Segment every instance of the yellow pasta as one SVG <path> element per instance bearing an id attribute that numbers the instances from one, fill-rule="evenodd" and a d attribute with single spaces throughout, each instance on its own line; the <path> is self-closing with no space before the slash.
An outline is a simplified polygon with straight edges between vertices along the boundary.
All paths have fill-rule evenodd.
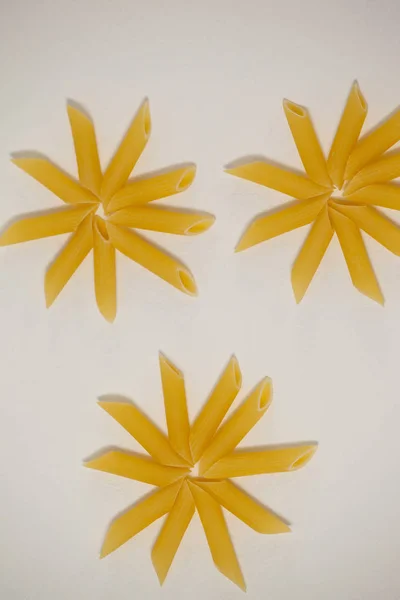
<path id="1" fill-rule="evenodd" d="M 286 523 L 276 515 L 258 502 L 234 484 L 228 480 L 222 481 L 197 481 L 195 484 L 208 493 L 222 506 L 254 530 L 262 534 L 272 534 L 285 533 L 291 531 Z"/>
<path id="2" fill-rule="evenodd" d="M 400 140 L 400 109 L 398 109 L 381 124 L 359 140 L 350 156 L 346 167 L 345 178 L 347 180 L 351 179 L 359 170 L 382 154 Z"/>
<path id="3" fill-rule="evenodd" d="M 286 117 L 294 140 L 305 170 L 311 180 L 324 187 L 330 188 L 332 185 L 328 172 L 326 161 L 310 117 L 307 109 L 288 100 L 284 100 L 283 105 Z"/>
<path id="4" fill-rule="evenodd" d="M 316 444 L 301 445 L 253 450 L 241 450 L 235 451 L 223 457 L 210 468 L 207 472 L 207 477 L 211 478 L 222 479 L 247 476 L 270 473 L 275 473 L 291 471 L 301 468 L 311 459 L 317 448 Z"/>
<path id="5" fill-rule="evenodd" d="M 367 253 L 360 231 L 353 221 L 330 206 L 329 211 L 330 219 L 338 237 L 347 265 L 353 284 L 361 293 L 383 305 L 384 300 Z"/>
<path id="6" fill-rule="evenodd" d="M 346 200 L 354 204 L 369 205 L 373 205 L 396 210 L 400 210 L 400 186 L 395 184 L 389 184 L 377 184 L 368 186 L 358 190 L 351 194 L 346 194 Z"/>
<path id="7" fill-rule="evenodd" d="M 195 177 L 196 171 L 196 166 L 192 164 L 178 168 L 170 169 L 161 173 L 151 176 L 141 177 L 133 180 L 123 187 L 112 197 L 107 206 L 108 213 L 112 213 L 123 208 L 130 206 L 139 206 L 185 191 L 192 183 Z"/>
<path id="8" fill-rule="evenodd" d="M 68 207 L 37 216 L 23 218 L 12 223 L 4 232 L 0 237 L 0 246 L 4 246 L 67 233 L 75 231 L 84 218 L 90 214 L 94 209 L 93 204 L 79 204 L 77 205 Z"/>
<path id="9" fill-rule="evenodd" d="M 94 275 L 96 299 L 98 307 L 103 316 L 110 322 L 114 321 L 116 314 L 116 264 L 115 249 L 110 242 L 107 229 L 104 220 L 96 216 L 93 225 Z"/>
<path id="10" fill-rule="evenodd" d="M 189 468 L 167 466 L 156 462 L 148 457 L 128 453 L 121 451 L 109 451 L 96 458 L 85 463 L 86 467 L 110 473 L 116 475 L 157 486 L 166 486 L 180 479 L 189 473 Z"/>
<path id="11" fill-rule="evenodd" d="M 152 550 L 152 561 L 161 585 L 162 585 L 167 575 L 177 550 L 195 512 L 195 506 L 193 497 L 185 481 L 181 487 L 173 506 L 168 515 Z"/>
<path id="12" fill-rule="evenodd" d="M 99 197 L 102 180 L 102 175 L 98 152 L 95 132 L 93 123 L 89 117 L 81 110 L 69 103 L 67 108 L 73 137 L 79 175 L 79 179 L 82 185 Z"/>
<path id="13" fill-rule="evenodd" d="M 258 217 L 252 222 L 246 230 L 235 249 L 236 253 L 242 251 L 248 248 L 277 236 L 308 224 L 315 220 L 330 195 L 324 194 L 311 199 L 295 202 L 280 210 L 269 214 Z"/>
<path id="14" fill-rule="evenodd" d="M 190 427 L 187 407 L 184 380 L 182 374 L 164 355 L 160 354 L 159 358 L 167 424 L 169 441 L 174 450 L 190 464 L 192 464 L 192 459 L 189 442 Z"/>
<path id="15" fill-rule="evenodd" d="M 180 235 L 197 235 L 203 233 L 211 227 L 215 220 L 214 216 L 205 212 L 187 212 L 158 207 L 140 207 L 132 206 L 120 210 L 109 217 L 107 221 L 113 224 L 127 227 L 161 232 Z"/>
<path id="16" fill-rule="evenodd" d="M 328 158 L 328 169 L 332 180 L 340 190 L 343 184 L 345 170 L 347 162 L 352 151 L 356 144 L 367 114 L 367 104 L 360 90 L 357 82 L 354 82 L 348 97 L 347 102 L 340 121 L 338 127 Z"/>
<path id="17" fill-rule="evenodd" d="M 190 443 L 193 459 L 195 463 L 199 460 L 206 448 L 209 444 L 240 389 L 242 381 L 242 377 L 239 365 L 235 356 L 232 356 L 229 362 L 206 403 L 195 420 L 191 429 L 190 438 Z"/>
<path id="18" fill-rule="evenodd" d="M 102 558 L 114 551 L 138 533 L 147 527 L 156 520 L 169 512 L 172 508 L 182 483 L 179 481 L 168 486 L 158 489 L 118 517 L 112 522 L 108 530 L 101 550 L 100 557 Z"/>
<path id="19" fill-rule="evenodd" d="M 132 170 L 140 156 L 149 138 L 151 130 L 151 122 L 149 104 L 147 100 L 145 100 L 138 111 L 122 141 L 114 156 L 110 162 L 104 174 L 101 190 L 101 196 L 106 206 L 111 197 L 125 184 Z"/>
<path id="20" fill-rule="evenodd" d="M 246 591 L 246 587 L 237 557 L 234 549 L 220 504 L 208 493 L 194 483 L 189 482 L 190 489 L 205 532 L 213 560 L 219 571 L 244 591 Z"/>
<path id="21" fill-rule="evenodd" d="M 385 155 L 374 163 L 369 164 L 356 174 L 350 182 L 344 187 L 344 196 L 351 194 L 359 189 L 372 184 L 381 183 L 392 180 L 400 176 L 400 152 L 395 152 Z"/>
<path id="22" fill-rule="evenodd" d="M 272 399 L 272 381 L 268 378 L 264 378 L 256 387 L 253 391 L 225 423 L 219 429 L 201 458 L 199 466 L 199 474 L 206 475 L 211 466 L 223 456 L 235 448 L 237 445 L 254 426 L 267 410 Z"/>
<path id="23" fill-rule="evenodd" d="M 257 161 L 251 163 L 245 164 L 235 167 L 227 168 L 226 172 L 233 175 L 276 190 L 284 194 L 290 195 L 297 199 L 307 199 L 311 197 L 320 195 L 327 191 L 324 187 L 317 184 L 307 177 L 286 169 L 264 161 Z"/>
<path id="24" fill-rule="evenodd" d="M 187 268 L 179 261 L 163 251 L 140 236 L 126 229 L 118 227 L 107 221 L 107 228 L 110 240 L 115 248 L 142 266 L 166 281 L 181 291 L 193 296 L 197 294 L 197 288 L 193 276 Z"/>

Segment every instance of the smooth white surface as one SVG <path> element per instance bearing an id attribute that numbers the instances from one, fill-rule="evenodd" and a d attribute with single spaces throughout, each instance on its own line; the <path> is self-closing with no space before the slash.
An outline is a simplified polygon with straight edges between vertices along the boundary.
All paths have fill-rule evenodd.
<path id="1" fill-rule="evenodd" d="M 303 229 L 235 256 L 232 250 L 247 223 L 257 213 L 284 202 L 284 196 L 223 174 L 222 165 L 243 155 L 260 153 L 293 166 L 300 165 L 282 109 L 283 96 L 309 106 L 324 147 L 328 149 L 353 78 L 357 78 L 369 104 L 368 128 L 400 103 L 398 1 L 243 1 L 34 0 L 2 1 L 0 23 L 1 115 L 0 128 L 1 224 L 17 214 L 61 205 L 57 199 L 8 162 L 10 152 L 24 150 L 42 151 L 71 173 L 77 173 L 65 106 L 67 97 L 83 103 L 95 120 L 103 165 L 107 162 L 144 95 L 149 97 L 153 121 L 152 137 L 135 173 L 186 161 L 196 161 L 199 173 L 191 190 L 175 199 L 177 205 L 208 210 L 218 217 L 213 230 L 197 238 L 150 235 L 184 260 L 194 272 L 201 292 L 198 300 L 185 296 L 124 258 L 118 257 L 118 316 L 113 327 L 100 318 L 94 300 L 91 258 L 87 259 L 49 312 L 45 309 L 43 286 L 44 269 L 63 243 L 57 238 L 0 249 L 0 316 L 2 380 L 0 414 L 1 472 L 0 597 L 5 600 L 235 599 L 244 596 L 213 567 L 198 519 L 194 519 L 162 590 L 150 561 L 150 550 L 160 526 L 158 522 L 102 562 L 97 557 L 109 521 L 147 490 L 146 486 L 82 468 L 82 460 L 107 444 L 136 449 L 129 435 L 95 405 L 98 395 L 117 392 L 136 400 L 158 423 L 164 424 L 157 352 L 159 348 L 185 372 L 191 415 L 195 415 L 232 352 L 239 356 L 246 392 L 265 374 L 274 378 L 274 404 L 247 440 L 248 444 L 319 440 L 320 450 L 305 469 L 292 474 L 257 477 L 243 483 L 263 501 L 293 523 L 293 534 L 269 537 L 256 534 L 229 515 L 228 520 L 252 600 L 397 600 L 400 596 L 399 400 L 400 260 L 368 239 L 368 247 L 386 298 L 384 310 L 352 289 L 337 241 L 333 243 L 303 303 L 296 307 L 290 284 L 290 268 L 305 235 Z"/>

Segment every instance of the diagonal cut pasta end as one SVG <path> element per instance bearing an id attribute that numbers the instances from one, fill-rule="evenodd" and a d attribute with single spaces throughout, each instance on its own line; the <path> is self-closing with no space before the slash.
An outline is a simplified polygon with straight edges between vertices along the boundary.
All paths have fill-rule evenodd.
<path id="1" fill-rule="evenodd" d="M 258 411 L 265 412 L 268 408 L 272 401 L 272 381 L 270 377 L 266 377 L 259 383 L 258 407 Z"/>
<path id="2" fill-rule="evenodd" d="M 297 470 L 303 467 L 309 462 L 316 452 L 318 448 L 318 444 L 313 444 L 308 447 L 301 455 L 297 457 L 293 463 L 288 467 L 287 471 L 292 471 Z"/>
<path id="3" fill-rule="evenodd" d="M 305 118 L 307 116 L 308 112 L 306 108 L 291 101 L 287 99 L 283 99 L 283 106 L 285 113 L 285 114 L 292 113 L 297 117 L 301 118 Z"/>
<path id="4" fill-rule="evenodd" d="M 209 229 L 213 225 L 215 221 L 215 217 L 208 213 L 203 213 L 199 219 L 193 223 L 185 230 L 184 235 L 197 235 L 203 233 Z"/>
<path id="5" fill-rule="evenodd" d="M 197 169 L 195 164 L 190 164 L 182 173 L 182 174 L 176 185 L 176 190 L 178 193 L 184 191 L 190 187 L 193 182 L 196 175 L 196 169 Z"/>
<path id="6" fill-rule="evenodd" d="M 178 278 L 180 283 L 180 289 L 185 293 L 191 296 L 198 296 L 198 289 L 194 278 L 190 271 L 182 268 L 179 268 L 177 271 Z"/>

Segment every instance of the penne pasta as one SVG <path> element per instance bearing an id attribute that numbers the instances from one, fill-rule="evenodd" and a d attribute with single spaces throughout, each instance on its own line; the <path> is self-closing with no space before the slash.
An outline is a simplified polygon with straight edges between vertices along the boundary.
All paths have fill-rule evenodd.
<path id="1" fill-rule="evenodd" d="M 197 294 L 197 288 L 193 276 L 187 268 L 179 261 L 135 233 L 107 222 L 107 228 L 110 240 L 114 247 L 131 259 L 185 293 L 193 296 Z"/>
<path id="2" fill-rule="evenodd" d="M 349 180 L 361 169 L 366 165 L 373 161 L 400 140 L 400 109 L 398 109 L 391 115 L 385 121 L 362 138 L 358 142 L 350 156 L 346 168 L 345 175 L 345 179 Z"/>
<path id="3" fill-rule="evenodd" d="M 249 225 L 236 247 L 234 252 L 239 252 L 255 245 L 311 223 L 315 219 L 330 196 L 330 194 L 324 194 L 311 199 L 295 202 L 277 211 L 258 217 Z"/>
<path id="4" fill-rule="evenodd" d="M 190 445 L 194 463 L 198 462 L 206 448 L 209 444 L 235 398 L 241 387 L 242 381 L 242 377 L 239 365 L 235 356 L 232 356 L 206 403 L 195 420 L 191 429 L 190 438 Z"/>
<path id="5" fill-rule="evenodd" d="M 346 200 L 352 204 L 373 205 L 396 210 L 400 210 L 400 185 L 384 183 L 382 184 L 375 184 L 362 188 L 351 194 L 346 194 Z"/>
<path id="6" fill-rule="evenodd" d="M 210 468 L 207 472 L 207 478 L 224 479 L 270 473 L 278 473 L 292 471 L 300 468 L 307 464 L 314 454 L 317 448 L 315 444 L 311 445 L 296 445 L 278 448 L 269 448 L 253 450 L 237 450 L 223 457 Z"/>
<path id="7" fill-rule="evenodd" d="M 267 534 L 274 534 L 290 532 L 288 525 L 276 515 L 258 502 L 234 484 L 228 480 L 223 481 L 196 481 L 196 485 L 208 493 L 222 506 L 258 533 Z"/>
<path id="8" fill-rule="evenodd" d="M 286 117 L 299 154 L 305 170 L 312 181 L 324 187 L 331 187 L 332 183 L 329 175 L 325 158 L 307 109 L 290 101 L 285 99 L 283 105 Z"/>
<path id="9" fill-rule="evenodd" d="M 47 270 L 45 277 L 45 288 L 46 306 L 50 307 L 64 287 L 91 250 L 93 246 L 92 225 L 93 217 L 90 213 L 79 225 L 59 254 Z"/>
<path id="10" fill-rule="evenodd" d="M 48 189 L 65 202 L 70 204 L 83 203 L 98 203 L 98 199 L 88 190 L 84 188 L 75 180 L 70 177 L 48 160 L 44 158 L 17 158 L 12 160 L 13 163 Z"/>
<path id="11" fill-rule="evenodd" d="M 170 484 L 185 476 L 189 472 L 189 468 L 175 467 L 160 464 L 147 457 L 131 454 L 121 451 L 109 451 L 96 458 L 85 463 L 85 467 L 132 479 L 138 481 L 157 486 L 165 486 Z"/>
<path id="12" fill-rule="evenodd" d="M 240 567 L 229 533 L 221 507 L 213 497 L 194 483 L 189 482 L 190 489 L 204 530 L 213 560 L 219 571 L 244 591 L 246 587 Z"/>
<path id="13" fill-rule="evenodd" d="M 138 408 L 132 404 L 127 402 L 99 401 L 99 406 L 114 418 L 156 461 L 169 466 L 187 466 L 186 461 L 176 453 L 170 444 L 167 438 Z"/>
<path id="14" fill-rule="evenodd" d="M 320 195 L 327 191 L 324 187 L 317 184 L 307 177 L 285 168 L 277 166 L 266 161 L 258 161 L 246 164 L 235 167 L 225 169 L 226 172 L 233 175 L 276 190 L 282 193 L 293 197 L 297 199 L 307 199 L 311 197 Z"/>
<path id="15" fill-rule="evenodd" d="M 360 231 L 356 224 L 346 216 L 342 214 L 333 207 L 329 207 L 329 217 L 338 237 L 347 265 L 353 284 L 361 293 L 383 305 L 384 300 L 367 253 Z"/>
<path id="16" fill-rule="evenodd" d="M 159 207 L 138 207 L 134 206 L 121 209 L 111 215 L 107 220 L 115 225 L 119 225 L 127 227 L 180 235 L 196 235 L 204 232 L 210 228 L 215 220 L 214 216 L 205 212 L 199 212 L 181 211 Z"/>
<path id="17" fill-rule="evenodd" d="M 297 304 L 302 300 L 314 276 L 325 253 L 329 245 L 334 233 L 329 218 L 326 205 L 320 212 L 312 226 L 304 243 L 294 263 L 291 274 L 291 283 Z"/>
<path id="18" fill-rule="evenodd" d="M 220 428 L 217 432 L 201 458 L 199 468 L 200 475 L 206 475 L 211 466 L 222 457 L 232 451 L 264 414 L 268 408 L 272 399 L 272 381 L 268 378 L 264 378 L 249 395 L 240 406 L 232 415 Z"/>
<path id="19" fill-rule="evenodd" d="M 346 196 L 364 187 L 372 184 L 381 183 L 392 180 L 400 176 L 400 150 L 384 156 L 375 162 L 370 164 L 369 164 L 356 174 L 347 184 L 344 189 L 344 195 Z"/>
<path id="20" fill-rule="evenodd" d="M 178 168 L 174 168 L 159 174 L 142 177 L 133 180 L 117 191 L 108 204 L 107 211 L 111 213 L 130 206 L 140 206 L 184 191 L 190 187 L 196 175 L 196 165 L 190 164 Z"/>
<path id="21" fill-rule="evenodd" d="M 98 307 L 101 313 L 109 322 L 113 322 L 115 318 L 117 306 L 116 299 L 116 267 L 115 250 L 110 242 L 106 225 L 103 219 L 96 215 L 93 222 L 94 278 L 96 299 Z"/>
<path id="22" fill-rule="evenodd" d="M 180 480 L 168 486 L 158 489 L 137 503 L 113 521 L 108 530 L 100 554 L 100 558 L 103 558 L 118 548 L 152 523 L 170 511 L 172 508 L 181 485 Z"/>
<path id="23" fill-rule="evenodd" d="M 102 175 L 97 146 L 95 131 L 93 123 L 89 117 L 75 106 L 68 104 L 67 108 L 74 144 L 80 183 L 98 197 L 100 194 L 102 179 Z"/>
<path id="24" fill-rule="evenodd" d="M 126 182 L 132 170 L 140 156 L 150 136 L 151 128 L 151 121 L 148 101 L 144 100 L 114 156 L 111 160 L 104 174 L 101 189 L 101 195 L 106 209 L 109 200 Z"/>
<path id="25" fill-rule="evenodd" d="M 193 497 L 185 481 L 181 487 L 171 510 L 168 514 L 156 541 L 152 551 L 152 561 L 161 585 L 163 584 L 179 546 L 194 514 L 195 508 Z"/>
<path id="26" fill-rule="evenodd" d="M 367 114 L 367 104 L 362 94 L 357 82 L 354 82 L 351 89 L 340 121 L 331 148 L 328 159 L 328 168 L 330 176 L 337 188 L 341 189 L 343 184 L 346 165 L 350 155 L 357 142 L 360 133 Z"/>
<path id="27" fill-rule="evenodd" d="M 189 442 L 190 427 L 187 408 L 186 395 L 183 375 L 164 355 L 160 354 L 159 358 L 164 400 L 166 418 L 168 430 L 168 435 L 171 446 L 178 454 L 184 458 L 187 463 L 192 464 L 192 459 Z"/>
<path id="28" fill-rule="evenodd" d="M 79 204 L 77 205 L 54 210 L 40 215 L 24 217 L 12 223 L 0 236 L 0 246 L 4 246 L 67 233 L 75 231 L 84 218 L 96 209 L 92 204 Z"/>

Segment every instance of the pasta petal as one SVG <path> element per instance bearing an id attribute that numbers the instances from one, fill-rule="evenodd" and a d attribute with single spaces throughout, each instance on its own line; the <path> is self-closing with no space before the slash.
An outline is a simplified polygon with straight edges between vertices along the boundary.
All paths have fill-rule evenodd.
<path id="1" fill-rule="evenodd" d="M 222 510 L 218 502 L 208 493 L 194 483 L 189 482 L 190 490 L 193 496 L 197 511 L 200 517 L 214 563 L 218 570 L 229 579 L 244 591 L 246 591 L 246 587 L 239 563 L 233 546 Z"/>
<path id="2" fill-rule="evenodd" d="M 107 211 L 111 213 L 129 206 L 140 206 L 184 191 L 190 187 L 195 177 L 196 171 L 196 165 L 192 164 L 176 168 L 170 169 L 156 175 L 151 175 L 138 178 L 130 182 L 118 191 L 111 199 L 107 207 Z"/>
<path id="3" fill-rule="evenodd" d="M 385 156 L 373 163 L 369 164 L 356 174 L 347 184 L 344 189 L 344 195 L 346 196 L 358 190 L 359 189 L 372 184 L 381 183 L 392 180 L 400 176 L 400 151 L 397 151 Z"/>
<path id="4" fill-rule="evenodd" d="M 257 532 L 263 534 L 276 534 L 290 532 L 289 526 L 281 519 L 271 511 L 262 505 L 234 484 L 228 480 L 208 482 L 197 480 L 195 484 L 211 495 L 217 502 L 243 522 Z"/>
<path id="5" fill-rule="evenodd" d="M 193 497 L 185 480 L 182 485 L 172 508 L 168 514 L 153 548 L 152 553 L 152 561 L 161 585 L 163 584 L 179 546 L 194 514 L 195 508 Z"/>
<path id="6" fill-rule="evenodd" d="M 93 247 L 92 220 L 94 219 L 90 213 L 80 224 L 76 230 L 69 239 L 67 243 L 47 270 L 45 278 L 45 288 L 46 306 L 50 307 L 59 294 Z"/>
<path id="7" fill-rule="evenodd" d="M 107 222 L 107 227 L 110 240 L 115 248 L 132 260 L 166 281 L 181 291 L 192 296 L 197 295 L 197 288 L 193 276 L 187 268 L 179 261 L 135 233 L 126 229 Z"/>
<path id="8" fill-rule="evenodd" d="M 151 121 L 148 101 L 146 99 L 139 109 L 121 143 L 114 156 L 111 160 L 104 174 L 101 190 L 101 196 L 106 207 L 111 197 L 124 186 L 130 174 L 141 154 L 150 136 L 151 128 Z"/>
<path id="9" fill-rule="evenodd" d="M 373 205 L 396 210 L 400 210 L 400 186 L 395 184 L 376 184 L 374 185 L 370 185 L 359 190 L 351 194 L 345 194 L 346 200 L 354 204 L 364 204 Z"/>
<path id="10" fill-rule="evenodd" d="M 313 224 L 307 237 L 295 261 L 292 269 L 291 278 L 292 286 L 297 304 L 301 301 L 305 294 L 316 272 L 333 236 L 333 231 L 328 214 L 327 207 L 324 207 L 321 211 Z"/>
<path id="11" fill-rule="evenodd" d="M 251 223 L 243 235 L 236 247 L 234 252 L 239 252 L 255 245 L 311 223 L 318 215 L 322 207 L 330 197 L 330 193 L 307 200 L 304 200 L 293 203 L 275 212 L 258 217 Z"/>
<path id="12" fill-rule="evenodd" d="M 92 193 L 62 171 L 47 159 L 43 158 L 16 158 L 11 161 L 21 169 L 31 176 L 65 202 L 70 204 L 83 203 L 99 203 L 99 200 Z"/>
<path id="13" fill-rule="evenodd" d="M 354 286 L 363 294 L 382 305 L 384 300 L 367 253 L 360 231 L 356 224 L 350 219 L 338 211 L 331 207 L 329 210 L 330 219 L 338 237 L 347 266 Z"/>
<path id="14" fill-rule="evenodd" d="M 80 110 L 74 105 L 68 103 L 67 108 L 74 144 L 80 183 L 98 197 L 99 197 L 102 179 L 102 175 L 94 126 L 92 121 L 84 112 Z"/>
<path id="15" fill-rule="evenodd" d="M 205 212 L 187 212 L 164 208 L 156 207 L 140 207 L 132 206 L 120 210 L 109 217 L 108 221 L 116 225 L 180 235 L 196 235 L 205 232 L 211 227 L 215 220 L 214 216 Z"/>
<path id="16" fill-rule="evenodd" d="M 116 269 L 115 250 L 110 242 L 107 229 L 104 220 L 97 216 L 95 216 L 93 224 L 94 274 L 96 301 L 100 311 L 107 321 L 113 322 L 116 315 Z"/>

